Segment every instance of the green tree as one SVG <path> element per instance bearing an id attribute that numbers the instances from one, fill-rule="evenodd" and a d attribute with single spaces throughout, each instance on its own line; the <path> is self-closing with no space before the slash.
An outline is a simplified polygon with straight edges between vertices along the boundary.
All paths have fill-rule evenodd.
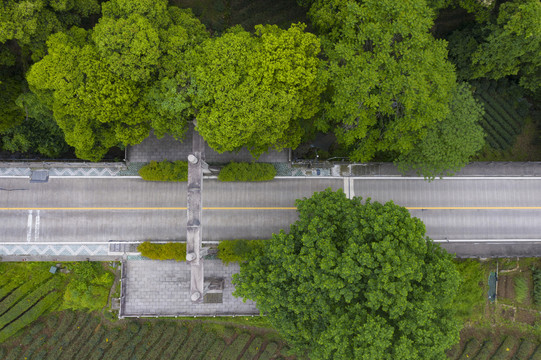
<path id="1" fill-rule="evenodd" d="M 46 48 L 45 43 L 49 35 L 59 31 L 65 30 L 71 26 L 80 24 L 83 18 L 100 12 L 100 8 L 97 0 L 77 0 L 73 1 L 63 0 L 5 0 L 0 5 L 0 43 L 4 43 L 7 41 L 14 41 L 24 51 L 20 51 L 23 55 L 30 52 L 34 61 L 40 60 L 46 53 Z"/>
<path id="2" fill-rule="evenodd" d="M 339 141 L 344 145 L 351 148 L 350 158 L 355 161 L 370 161 L 378 151 L 391 151 L 399 154 L 411 151 L 417 142 L 425 136 L 427 128 L 447 115 L 451 92 L 457 82 L 452 64 L 447 61 L 446 41 L 434 39 L 429 31 L 433 24 L 433 13 L 423 0 L 396 1 L 392 0 L 369 0 L 359 3 L 349 0 L 320 1 L 311 6 L 310 13 L 313 22 L 322 35 L 323 48 L 329 60 L 328 65 L 330 76 L 329 88 L 323 113 L 316 122 L 316 126 L 323 131 L 334 130 Z"/>
<path id="3" fill-rule="evenodd" d="M 400 170 L 404 172 L 411 170 L 415 170 L 426 178 L 433 179 L 437 176 L 450 175 L 459 170 L 483 147 L 485 134 L 483 128 L 478 124 L 484 113 L 483 106 L 475 100 L 468 85 L 463 83 L 454 90 L 450 106 L 450 111 L 446 118 L 429 128 L 426 137 L 417 144 L 413 150 L 406 154 L 402 154 L 397 161 Z"/>
<path id="4" fill-rule="evenodd" d="M 497 79 L 510 75 L 518 75 L 520 79 L 520 85 L 534 92 L 538 91 L 541 87 L 541 3 L 537 0 L 516 0 L 505 2 L 500 6 L 497 21 L 488 25 L 486 29 L 489 33 L 488 35 L 472 55 L 472 62 L 474 66 L 474 78 L 485 77 Z"/>
<path id="5" fill-rule="evenodd" d="M 183 108 L 180 104 L 185 95 L 165 80 L 167 76 L 185 78 L 185 70 L 179 65 L 186 61 L 182 57 L 184 51 L 207 36 L 204 28 L 189 11 L 168 7 L 166 1 L 139 2 L 112 0 L 102 5 L 104 16 L 91 32 L 74 27 L 68 31 L 54 34 L 48 39 L 48 54 L 30 69 L 27 78 L 32 90 L 53 112 L 54 118 L 65 134 L 66 142 L 76 149 L 76 155 L 81 158 L 96 161 L 101 159 L 111 146 L 137 144 L 147 137 L 152 125 L 160 137 L 169 131 L 179 138 L 185 131 L 187 116 L 194 113 Z"/>
<path id="6" fill-rule="evenodd" d="M 0 134 L 17 125 L 24 119 L 24 114 L 21 108 L 17 106 L 16 101 L 22 91 L 22 79 L 17 77 L 10 77 L 4 72 L 0 72 L 0 94 L 3 94 L 0 98 Z"/>
<path id="7" fill-rule="evenodd" d="M 48 55 L 32 66 L 27 76 L 28 83 L 44 101 L 51 106 L 56 121 L 65 134 L 66 142 L 76 149 L 76 155 L 81 158 L 96 161 L 102 158 L 109 148 L 120 143 L 133 144 L 140 142 L 149 134 L 150 115 L 144 102 L 140 101 L 140 88 L 132 81 L 122 79 L 112 74 L 100 57 L 96 49 L 89 42 L 88 34 L 84 29 L 74 28 L 66 33 L 53 34 L 48 41 Z"/>
<path id="8" fill-rule="evenodd" d="M 197 111 L 197 129 L 210 146 L 218 152 L 233 151 L 245 146 L 256 156 L 266 151 L 271 147 L 278 149 L 286 147 L 295 147 L 299 144 L 303 133 L 301 122 L 314 116 L 319 107 L 319 96 L 323 89 L 324 81 L 320 71 L 320 44 L 315 35 L 304 32 L 304 25 L 293 25 L 287 30 L 282 30 L 273 25 L 256 25 L 254 34 L 244 31 L 239 25 L 220 37 L 205 41 L 193 57 L 192 83 L 193 87 L 193 102 Z"/>
<path id="9" fill-rule="evenodd" d="M 329 189 L 307 199 L 297 200 L 299 219 L 290 228 L 289 234 L 282 230 L 267 242 L 263 252 L 252 260 L 241 264 L 240 273 L 234 276 L 235 295 L 255 301 L 259 309 L 299 355 L 306 352 L 311 359 L 446 359 L 445 351 L 458 341 L 460 327 L 453 310 L 453 300 L 461 280 L 450 255 L 425 236 L 425 226 L 419 219 L 411 217 L 407 210 L 392 203 L 361 202 L 361 198 L 347 199 L 342 191 L 334 192 Z"/>

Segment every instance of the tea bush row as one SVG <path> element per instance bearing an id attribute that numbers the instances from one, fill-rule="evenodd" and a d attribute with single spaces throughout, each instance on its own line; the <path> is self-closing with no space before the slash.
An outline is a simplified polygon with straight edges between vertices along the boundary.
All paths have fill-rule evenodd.
<path id="1" fill-rule="evenodd" d="M 0 302 L 0 314 L 4 313 L 17 302 L 20 300 L 36 287 L 40 285 L 41 282 L 49 277 L 50 273 L 37 273 L 34 278 L 24 283 L 13 291 Z"/>
<path id="2" fill-rule="evenodd" d="M 232 359 L 237 358 L 242 351 L 246 345 L 250 340 L 250 335 L 245 333 L 238 335 L 237 337 L 233 342 L 233 343 L 228 346 L 223 353 L 222 356 L 223 359 Z"/>

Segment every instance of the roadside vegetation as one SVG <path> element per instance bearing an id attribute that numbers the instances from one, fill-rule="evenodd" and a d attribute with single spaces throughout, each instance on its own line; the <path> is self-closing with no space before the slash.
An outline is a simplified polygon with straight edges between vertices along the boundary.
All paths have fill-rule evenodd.
<path id="1" fill-rule="evenodd" d="M 0 25 L 4 30 L 0 36 L 0 85 L 3 95 L 0 120 L 0 143 L 3 151 L 57 156 L 69 149 L 82 159 L 98 161 L 111 149 L 140 143 L 151 131 L 159 137 L 168 134 L 182 141 L 190 121 L 197 120 L 196 129 L 213 149 L 219 152 L 236 150 L 245 147 L 256 157 L 270 148 L 278 149 L 303 147 L 313 152 L 360 161 L 394 161 L 404 172 L 412 168 L 428 178 L 457 171 L 472 159 L 497 160 L 541 159 L 538 131 L 540 30 L 537 25 L 541 9 L 538 0 L 479 1 L 475 0 L 399 1 L 321 0 L 227 0 L 205 1 L 181 0 L 141 2 L 83 0 L 59 5 L 53 1 L 39 1 L 28 12 L 20 0 L 7 1 Z M 327 149 L 311 145 L 317 133 L 335 137 L 335 143 Z"/>
<path id="2" fill-rule="evenodd" d="M 186 243 L 184 242 L 153 243 L 148 241 L 146 241 L 138 245 L 137 249 L 141 254 L 143 256 L 153 260 L 167 260 L 186 261 Z"/>
<path id="3" fill-rule="evenodd" d="M 145 180 L 150 181 L 169 181 L 182 182 L 187 181 L 188 175 L 188 163 L 184 161 L 178 161 L 170 162 L 166 160 L 160 162 L 152 161 L 148 164 L 144 165 L 139 171 L 139 175 Z"/>
<path id="4" fill-rule="evenodd" d="M 264 163 L 238 163 L 232 162 L 223 167 L 218 174 L 218 180 L 223 182 L 238 181 L 268 181 L 273 179 L 276 175 L 276 169 L 272 164 Z"/>

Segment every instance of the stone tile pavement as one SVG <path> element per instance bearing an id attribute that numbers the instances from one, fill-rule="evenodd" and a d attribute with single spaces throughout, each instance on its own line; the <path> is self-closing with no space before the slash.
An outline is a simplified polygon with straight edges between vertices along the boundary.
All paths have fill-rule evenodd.
<path id="1" fill-rule="evenodd" d="M 182 160 L 186 160 L 192 149 L 192 145 L 193 125 L 190 125 L 185 137 L 182 141 L 177 140 L 168 134 L 159 140 L 153 133 L 140 144 L 129 146 L 127 152 L 127 162 L 138 162 L 161 161 L 166 159 L 171 161 Z M 210 163 L 227 163 L 233 161 L 239 162 L 244 161 L 252 161 L 253 158 L 245 147 L 237 153 L 233 152 L 218 153 L 205 144 L 206 161 Z M 272 150 L 267 153 L 261 155 L 257 162 L 288 162 L 289 151 L 286 149 L 280 152 Z"/>
<path id="2" fill-rule="evenodd" d="M 260 315 L 253 301 L 244 302 L 232 295 L 234 288 L 231 282 L 231 276 L 239 271 L 239 264 L 231 264 L 227 267 L 219 260 L 205 260 L 204 264 L 205 270 L 205 277 L 224 277 L 223 304 L 193 304 L 190 299 L 190 266 L 184 262 L 170 261 L 130 260 L 125 262 L 124 287 L 124 304 L 120 315 L 124 317 L 135 316 L 195 316 L 234 315 Z"/>

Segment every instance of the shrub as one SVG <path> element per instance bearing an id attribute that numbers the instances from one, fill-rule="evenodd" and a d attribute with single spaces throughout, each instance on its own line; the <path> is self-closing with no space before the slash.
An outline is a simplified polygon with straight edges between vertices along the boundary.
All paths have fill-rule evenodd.
<path id="1" fill-rule="evenodd" d="M 218 246 L 218 257 L 223 263 L 227 265 L 231 262 L 242 262 L 247 261 L 251 259 L 259 253 L 263 251 L 263 247 L 265 243 L 265 240 L 249 240 L 239 239 L 237 240 L 229 240 L 221 241 Z"/>
<path id="2" fill-rule="evenodd" d="M 147 241 L 140 244 L 137 248 L 138 251 L 141 252 L 142 256 L 155 260 L 169 260 L 186 261 L 186 243 L 171 242 L 163 244 L 152 243 Z"/>
<path id="3" fill-rule="evenodd" d="M 232 162 L 222 168 L 218 176 L 218 180 L 223 181 L 268 181 L 273 179 L 276 175 L 276 170 L 272 164 L 262 163 L 238 163 Z"/>
<path id="4" fill-rule="evenodd" d="M 524 302 L 528 296 L 529 291 L 526 279 L 522 276 L 519 276 L 514 278 L 514 283 L 515 297 L 516 301 L 520 303 L 524 303 Z"/>
<path id="5" fill-rule="evenodd" d="M 533 294 L 534 302 L 537 304 L 541 304 L 541 270 L 536 268 L 533 272 L 533 283 L 534 287 L 533 290 Z"/>
<path id="6" fill-rule="evenodd" d="M 166 160 L 161 162 L 152 161 L 148 164 L 144 166 L 139 170 L 139 174 L 144 180 L 151 181 L 177 181 L 175 182 L 187 181 L 188 175 L 188 162 L 180 161 L 170 162 Z"/>
<path id="7" fill-rule="evenodd" d="M 64 296 L 63 308 L 77 310 L 81 309 L 86 310 L 99 310 L 104 307 L 107 303 L 109 292 L 114 280 L 114 276 L 103 268 L 99 262 L 74 262 L 66 266 L 71 270 L 70 277 Z"/>

